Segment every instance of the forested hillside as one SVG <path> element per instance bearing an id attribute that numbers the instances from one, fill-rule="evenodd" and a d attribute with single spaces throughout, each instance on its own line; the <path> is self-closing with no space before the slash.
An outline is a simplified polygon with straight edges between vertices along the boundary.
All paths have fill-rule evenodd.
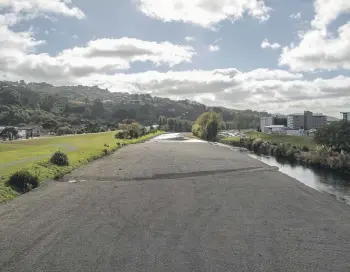
<path id="1" fill-rule="evenodd" d="M 50 126 L 50 123 L 57 123 L 61 126 L 71 126 L 78 127 L 89 122 L 97 122 L 105 125 L 110 124 L 114 124 L 126 119 L 134 119 L 144 125 L 151 125 L 157 123 L 159 116 L 163 116 L 167 118 L 175 118 L 185 120 L 193 121 L 203 112 L 212 110 L 220 113 L 225 122 L 230 122 L 232 128 L 256 128 L 259 123 L 259 117 L 269 115 L 265 112 L 258 112 L 249 110 L 241 111 L 219 107 L 208 107 L 199 103 L 187 100 L 176 101 L 166 98 L 156 97 L 146 94 L 112 93 L 105 89 L 101 89 L 97 87 L 75 86 L 64 86 L 58 87 L 45 83 L 33 83 L 0 81 L 0 125 L 4 126 L 13 125 L 23 125 L 34 124 Z"/>

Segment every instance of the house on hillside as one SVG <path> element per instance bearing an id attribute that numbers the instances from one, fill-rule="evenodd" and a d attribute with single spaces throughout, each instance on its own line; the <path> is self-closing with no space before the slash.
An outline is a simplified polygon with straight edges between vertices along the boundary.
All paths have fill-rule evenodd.
<path id="1" fill-rule="evenodd" d="M 40 137 L 40 127 L 38 126 L 27 126 L 29 127 L 24 127 L 18 128 L 18 132 L 21 136 L 25 138 Z"/>

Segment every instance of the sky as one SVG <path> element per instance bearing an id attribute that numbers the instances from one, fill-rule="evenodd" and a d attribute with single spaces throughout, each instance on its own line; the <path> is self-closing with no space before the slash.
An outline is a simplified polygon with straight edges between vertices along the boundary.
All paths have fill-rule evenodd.
<path id="1" fill-rule="evenodd" d="M 46 82 L 56 85 L 96 85 L 114 92 L 144 93 L 175 99 L 190 99 L 209 105 L 215 105 L 238 109 L 248 109 L 286 114 L 309 110 L 340 118 L 340 111 L 350 112 L 350 0 L 149 0 L 0 0 L 0 80 L 35 82 Z"/>

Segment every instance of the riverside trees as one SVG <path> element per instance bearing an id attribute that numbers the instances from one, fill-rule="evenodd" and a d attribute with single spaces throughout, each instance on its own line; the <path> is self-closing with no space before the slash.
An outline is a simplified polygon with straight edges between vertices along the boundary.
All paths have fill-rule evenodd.
<path id="1" fill-rule="evenodd" d="M 198 117 L 194 125 L 193 124 L 192 131 L 193 135 L 205 140 L 211 141 L 215 140 L 218 132 L 219 126 L 221 119 L 219 114 L 215 112 L 205 112 Z"/>

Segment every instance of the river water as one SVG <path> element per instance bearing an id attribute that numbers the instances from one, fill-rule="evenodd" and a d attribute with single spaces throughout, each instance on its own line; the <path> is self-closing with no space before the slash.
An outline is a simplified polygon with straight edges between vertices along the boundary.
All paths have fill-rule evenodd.
<path id="1" fill-rule="evenodd" d="M 335 174 L 328 170 L 317 170 L 298 165 L 292 165 L 289 163 L 281 161 L 277 161 L 276 158 L 269 156 L 261 156 L 251 153 L 247 153 L 251 157 L 257 159 L 271 166 L 275 166 L 279 167 L 279 171 L 289 176 L 294 178 L 308 186 L 316 190 L 330 194 L 337 199 L 350 205 L 350 175 L 345 175 Z"/>

